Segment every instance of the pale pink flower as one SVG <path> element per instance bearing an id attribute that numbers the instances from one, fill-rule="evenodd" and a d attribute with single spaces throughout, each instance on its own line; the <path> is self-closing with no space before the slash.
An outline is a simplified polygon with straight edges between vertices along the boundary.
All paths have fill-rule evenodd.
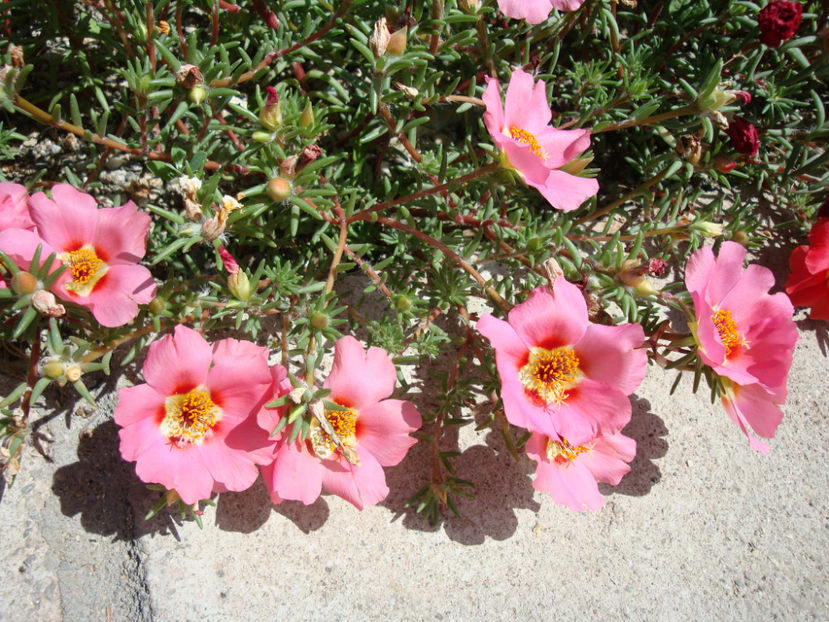
<path id="1" fill-rule="evenodd" d="M 121 207 L 98 209 L 94 198 L 66 184 L 57 184 L 51 189 L 53 200 L 40 191 L 29 199 L 31 215 L 37 227 L 37 235 L 22 235 L 9 239 L 4 238 L 4 251 L 30 261 L 38 244 L 43 244 L 42 258 L 55 251 L 59 262 L 67 266 L 51 290 L 59 297 L 90 309 L 96 320 L 104 326 L 113 327 L 129 323 L 138 313 L 138 304 L 149 303 L 155 294 L 156 286 L 148 269 L 137 264 L 146 253 L 146 241 L 151 217 L 139 212 L 131 200 Z"/>
<path id="2" fill-rule="evenodd" d="M 507 90 L 504 107 L 501 103 L 499 83 L 496 79 L 487 77 L 487 86 L 483 96 L 486 107 L 484 122 L 497 147 L 501 150 L 510 167 L 516 170 L 527 184 L 539 190 L 554 208 L 567 211 L 576 209 L 588 198 L 599 192 L 597 179 L 579 177 L 561 169 L 590 146 L 590 131 L 585 129 L 561 130 L 548 125 L 552 117 L 546 94 L 546 86 L 542 80 L 534 84 L 532 76 L 518 68 L 512 73 Z"/>
<path id="3" fill-rule="evenodd" d="M 727 379 L 721 379 L 725 390 L 721 398 L 722 403 L 729 417 L 747 437 L 751 448 L 765 454 L 770 450 L 768 444 L 757 439 L 748 432 L 749 427 L 758 436 L 765 438 L 773 438 L 776 430 L 784 415 L 779 406 L 785 402 L 786 390 L 783 386 L 770 390 L 758 383 L 743 386 L 732 382 Z"/>
<path id="4" fill-rule="evenodd" d="M 631 407 L 628 397 L 639 385 L 646 373 L 647 353 L 642 348 L 644 333 L 640 324 L 602 325 L 589 322 L 586 304 L 581 291 L 560 275 L 555 281 L 553 292 L 547 287 L 537 287 L 525 302 L 515 306 L 509 313 L 507 323 L 485 313 L 477 323 L 477 330 L 488 338 L 495 350 L 505 414 L 510 423 L 553 438 L 565 438 L 575 445 L 582 445 L 601 435 L 618 433 L 631 419 Z"/>
<path id="5" fill-rule="evenodd" d="M 582 5 L 585 0 L 498 0 L 498 7 L 505 16 L 516 19 L 524 19 L 531 24 L 537 24 L 543 22 L 550 14 L 553 8 L 563 11 L 574 11 Z"/>
<path id="6" fill-rule="evenodd" d="M 223 339 L 211 346 L 198 332 L 179 324 L 172 335 L 168 335 L 150 345 L 143 368 L 146 383 L 120 390 L 114 420 L 120 427 L 120 453 L 125 460 L 136 462 L 136 474 L 146 483 L 157 483 L 177 492 L 185 503 L 192 504 L 209 497 L 213 492 L 242 491 L 252 485 L 258 475 L 257 466 L 273 460 L 274 443 L 257 423 L 256 416 L 269 393 L 272 381 L 267 361 L 268 350 L 245 340 Z"/>
<path id="7" fill-rule="evenodd" d="M 25 187 L 19 184 L 4 182 L 0 184 L 0 231 L 13 228 L 20 229 L 33 230 L 36 226 L 30 217 L 28 203 L 28 194 Z"/>
<path id="8" fill-rule="evenodd" d="M 710 247 L 703 247 L 691 255 L 686 268 L 685 282 L 695 307 L 695 333 L 702 361 L 719 375 L 745 386 L 759 383 L 768 389 L 785 386 L 794 348 L 798 340 L 797 329 L 792 319 L 794 308 L 785 293 L 768 294 L 769 289 L 775 284 L 771 270 L 752 263 L 743 271 L 746 249 L 738 243 L 727 241 L 722 244 L 717 258 Z"/>
<path id="9" fill-rule="evenodd" d="M 636 441 L 619 433 L 599 436 L 579 445 L 572 445 L 565 439 L 556 440 L 542 434 L 533 433 L 527 442 L 526 451 L 530 458 L 538 463 L 533 488 L 550 493 L 555 502 L 577 511 L 588 509 L 599 510 L 605 502 L 598 489 L 598 482 L 617 485 L 630 470 L 629 462 L 636 456 Z"/>
<path id="10" fill-rule="evenodd" d="M 327 399 L 337 404 L 341 409 L 325 409 L 325 417 L 345 447 L 349 457 L 322 428 L 316 420 L 312 421 L 311 433 L 307 440 L 283 441 L 279 444 L 273 464 L 262 468 L 263 476 L 275 504 L 282 500 L 298 500 L 307 505 L 313 503 L 324 490 L 344 498 L 359 509 L 381 502 L 389 493 L 382 467 L 397 465 L 416 441 L 410 434 L 421 426 L 421 416 L 411 402 L 387 398 L 394 390 L 396 379 L 395 369 L 386 352 L 380 348 L 372 347 L 365 351 L 359 341 L 347 335 L 336 342 L 333 367 L 323 386 L 332 390 Z M 276 419 L 260 417 L 260 424 L 270 431 L 275 424 Z"/>

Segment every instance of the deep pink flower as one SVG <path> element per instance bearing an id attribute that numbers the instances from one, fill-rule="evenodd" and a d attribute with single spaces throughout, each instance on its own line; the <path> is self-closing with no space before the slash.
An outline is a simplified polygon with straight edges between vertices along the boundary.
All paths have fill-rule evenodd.
<path id="1" fill-rule="evenodd" d="M 801 22 L 802 16 L 802 5 L 798 2 L 794 2 L 786 0 L 771 0 L 758 14 L 758 26 L 760 30 L 760 40 L 765 44 L 771 47 L 777 47 L 785 40 L 793 36 Z"/>
<path id="2" fill-rule="evenodd" d="M 510 423 L 553 438 L 565 438 L 575 446 L 587 443 L 598 436 L 618 433 L 631 419 L 631 407 L 628 397 L 639 385 L 646 373 L 647 353 L 639 347 L 644 343 L 644 331 L 638 323 L 611 326 L 589 323 L 585 299 L 580 290 L 562 277 L 557 277 L 552 293 L 548 287 L 537 287 L 525 302 L 515 306 L 509 313 L 509 323 L 486 314 L 478 321 L 477 328 L 495 347 L 497 366 L 502 385 L 501 392 L 506 416 Z"/>
<path id="3" fill-rule="evenodd" d="M 531 24 L 537 24 L 543 22 L 550 14 L 553 8 L 563 11 L 574 11 L 582 5 L 585 0 L 498 0 L 498 7 L 505 16 L 516 19 L 524 19 Z"/>
<path id="4" fill-rule="evenodd" d="M 749 156 L 755 156 L 759 148 L 759 136 L 755 126 L 744 118 L 736 116 L 730 122 L 726 132 L 729 137 L 731 146 L 739 153 Z"/>
<path id="5" fill-rule="evenodd" d="M 256 416 L 272 385 L 272 376 L 267 363 L 268 350 L 245 340 L 223 339 L 211 346 L 201 335 L 192 329 L 179 325 L 175 331 L 150 345 L 143 368 L 146 383 L 120 390 L 114 420 L 122 428 L 119 433 L 121 456 L 128 461 L 135 461 L 137 475 L 146 483 L 157 483 L 177 492 L 185 503 L 192 504 L 209 497 L 213 492 L 246 490 L 258 476 L 257 466 L 273 460 L 274 443 L 257 423 Z"/>
<path id="6" fill-rule="evenodd" d="M 770 269 L 752 263 L 743 271 L 746 249 L 738 243 L 727 241 L 721 245 L 719 256 L 715 257 L 710 247 L 703 247 L 691 255 L 686 268 L 685 282 L 695 307 L 695 332 L 701 359 L 719 375 L 724 376 L 741 385 L 761 384 L 768 389 L 785 386 L 794 348 L 798 340 L 798 334 L 792 318 L 794 308 L 785 293 L 768 294 L 769 289 L 775 284 Z"/>
<path id="7" fill-rule="evenodd" d="M 815 222 L 809 234 L 809 244 L 797 247 L 790 256 L 789 263 L 791 272 L 786 283 L 786 291 L 795 306 L 811 307 L 809 318 L 829 320 L 829 218 L 822 218 Z"/>
<path id="8" fill-rule="evenodd" d="M 579 207 L 583 201 L 597 193 L 598 185 L 597 179 L 578 177 L 561 169 L 590 146 L 590 131 L 585 129 L 561 130 L 548 126 L 552 115 L 547 101 L 545 84 L 541 80 L 534 85 L 532 76 L 517 68 L 512 74 L 507 90 L 504 107 L 501 103 L 499 83 L 496 79 L 487 77 L 487 86 L 483 96 L 486 107 L 484 122 L 495 144 L 501 151 L 509 166 L 517 171 L 527 184 L 539 190 L 554 208 L 565 210 L 573 210 Z"/>
<path id="9" fill-rule="evenodd" d="M 138 313 L 138 304 L 149 303 L 155 294 L 156 286 L 148 269 L 137 264 L 146 253 L 146 242 L 150 221 L 149 216 L 139 212 L 131 200 L 121 207 L 98 209 L 94 198 L 66 184 L 57 184 L 52 189 L 52 200 L 40 191 L 29 199 L 31 215 L 37 227 L 37 234 L 22 234 L 4 238 L 2 250 L 25 261 L 30 261 L 38 244 L 42 245 L 42 258 L 56 251 L 58 260 L 67 267 L 51 289 L 57 296 L 90 309 L 97 321 L 108 327 L 119 326 L 130 322 Z"/>
<path id="10" fill-rule="evenodd" d="M 554 440 L 542 434 L 533 433 L 527 442 L 526 451 L 530 458 L 538 463 L 533 488 L 550 493 L 556 503 L 567 506 L 576 511 L 582 511 L 586 509 L 599 510 L 605 502 L 598 489 L 598 482 L 617 485 L 630 470 L 629 462 L 636 456 L 636 441 L 619 433 L 598 436 L 580 445 L 571 445 L 566 439 Z"/>
<path id="11" fill-rule="evenodd" d="M 755 434 L 764 438 L 773 438 L 777 427 L 783 418 L 783 414 L 779 407 L 786 400 L 786 387 L 778 387 L 774 389 L 768 389 L 757 383 L 744 386 L 722 379 L 725 391 L 721 398 L 722 403 L 729 417 L 747 437 L 751 448 L 762 453 L 768 453 L 769 445 L 757 439 L 749 433 L 748 428 L 752 429 Z"/>
<path id="12" fill-rule="evenodd" d="M 13 228 L 18 229 L 34 230 L 35 225 L 30 216 L 28 204 L 28 194 L 25 187 L 19 184 L 4 182 L 0 184 L 0 231 Z"/>
<path id="13" fill-rule="evenodd" d="M 317 422 L 313 419 L 310 437 L 305 441 L 296 440 L 292 443 L 283 440 L 278 446 L 274 463 L 262 468 L 263 476 L 275 504 L 282 500 L 298 500 L 310 505 L 318 498 L 322 490 L 338 495 L 360 509 L 381 502 L 388 494 L 383 467 L 397 465 L 416 440 L 409 435 L 421 426 L 421 416 L 409 401 L 386 399 L 393 392 L 396 380 L 395 367 L 384 350 L 372 346 L 367 353 L 356 339 L 347 335 L 336 342 L 333 367 L 323 386 L 332 390 L 327 399 L 339 405 L 341 410 L 325 410 L 325 416 L 351 456 L 350 461 Z M 271 431 L 278 420 L 272 416 L 260 416 L 260 425 Z"/>

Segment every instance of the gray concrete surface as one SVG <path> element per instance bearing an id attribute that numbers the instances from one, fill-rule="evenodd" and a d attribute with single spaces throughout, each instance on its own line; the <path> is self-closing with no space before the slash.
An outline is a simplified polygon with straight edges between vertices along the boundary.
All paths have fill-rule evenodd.
<path id="1" fill-rule="evenodd" d="M 607 506 L 597 513 L 579 514 L 557 505 L 531 487 L 533 464 L 526 458 L 517 463 L 505 452 L 500 437 L 463 428 L 458 439 L 464 454 L 456 460 L 459 475 L 478 482 L 475 498 L 459 501 L 463 519 L 448 518 L 434 528 L 405 508 L 405 500 L 426 480 L 429 448 L 418 444 L 400 466 L 387 470 L 392 493 L 383 505 L 360 512 L 338 498 L 327 495 L 308 508 L 295 502 L 271 507 L 261 481 L 245 493 L 228 493 L 204 513 L 204 528 L 166 516 L 142 520 L 155 499 L 118 455 L 116 426 L 110 421 L 114 396 L 103 397 L 95 414 L 67 419 L 65 406 L 56 401 L 38 413 L 37 430 L 53 436 L 47 462 L 32 447 L 26 450 L 22 472 L 0 501 L 2 579 L 0 583 L 0 621 L 159 620 L 536 620 L 559 619 L 644 620 L 829 620 L 829 500 L 829 457 L 827 324 L 807 321 L 798 313 L 801 341 L 795 353 L 785 417 L 767 457 L 754 452 L 718 405 L 711 405 L 705 390 L 693 395 L 687 377 L 673 397 L 667 393 L 674 376 L 653 367 L 633 399 L 634 417 L 626 432 L 640 443 L 632 471 L 617 488 L 606 488 Z"/>

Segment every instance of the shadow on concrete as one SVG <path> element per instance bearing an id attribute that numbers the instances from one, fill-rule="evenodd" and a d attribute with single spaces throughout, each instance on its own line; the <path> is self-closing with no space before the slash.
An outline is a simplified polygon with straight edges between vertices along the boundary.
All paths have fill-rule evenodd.
<path id="1" fill-rule="evenodd" d="M 631 464 L 631 470 L 616 487 L 606 484 L 600 484 L 599 489 L 604 495 L 615 494 L 622 494 L 632 496 L 642 496 L 648 493 L 654 485 L 661 480 L 661 472 L 653 460 L 664 456 L 667 452 L 668 444 L 664 437 L 668 435 L 668 430 L 661 419 L 650 411 L 651 405 L 647 400 L 632 395 L 631 399 L 633 411 L 631 421 L 623 430 L 623 434 L 636 440 L 637 446 L 636 456 Z"/>
<path id="2" fill-rule="evenodd" d="M 221 530 L 234 532 L 250 533 L 262 526 L 269 519 L 271 503 L 267 491 L 261 478 L 257 478 L 253 485 L 245 491 L 237 492 L 225 492 L 219 495 L 215 515 L 215 523 Z"/>
<path id="3" fill-rule="evenodd" d="M 274 512 L 283 516 L 295 524 L 302 532 L 306 534 L 319 529 L 324 525 L 328 518 L 329 514 L 329 506 L 322 495 L 313 503 L 307 506 L 298 501 L 284 501 L 280 504 L 270 506 Z M 271 504 L 269 498 L 267 503 Z"/>
<path id="4" fill-rule="evenodd" d="M 803 332 L 813 332 L 821 354 L 825 357 L 829 356 L 829 323 L 823 320 L 811 320 L 806 318 L 796 321 L 797 328 Z"/>

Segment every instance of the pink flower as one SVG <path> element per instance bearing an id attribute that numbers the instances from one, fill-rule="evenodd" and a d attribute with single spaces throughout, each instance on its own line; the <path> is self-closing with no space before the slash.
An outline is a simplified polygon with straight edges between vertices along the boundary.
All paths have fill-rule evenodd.
<path id="1" fill-rule="evenodd" d="M 52 189 L 52 200 L 40 191 L 29 199 L 32 218 L 37 227 L 38 235 L 30 234 L 5 238 L 1 249 L 30 262 L 38 243 L 43 244 L 42 258 L 55 251 L 59 261 L 67 267 L 51 289 L 60 298 L 88 307 L 98 322 L 107 327 L 119 326 L 130 322 L 138 313 L 138 304 L 149 303 L 155 294 L 156 287 L 149 270 L 137 263 L 145 255 L 150 216 L 139 212 L 131 200 L 121 207 L 98 209 L 94 198 L 66 184 L 57 184 Z"/>
<path id="2" fill-rule="evenodd" d="M 36 226 L 30 217 L 28 203 L 28 194 L 25 187 L 14 183 L 4 182 L 0 184 L 0 231 L 11 228 L 20 229 L 33 230 Z"/>
<path id="3" fill-rule="evenodd" d="M 509 313 L 509 323 L 486 314 L 478 321 L 477 328 L 491 342 L 496 352 L 496 362 L 502 385 L 501 392 L 506 416 L 510 423 L 553 438 L 565 438 L 575 446 L 590 442 L 600 435 L 611 435 L 620 431 L 631 419 L 631 407 L 628 397 L 642 381 L 646 373 L 647 353 L 641 348 L 645 334 L 639 323 L 611 326 L 589 323 L 585 299 L 580 290 L 561 276 L 555 280 L 553 291 L 546 287 L 537 287 L 526 301 L 514 307 Z"/>
<path id="4" fill-rule="evenodd" d="M 257 466 L 273 460 L 273 442 L 257 423 L 256 415 L 271 387 L 272 377 L 267 364 L 268 350 L 245 340 L 223 339 L 212 346 L 196 331 L 179 324 L 172 335 L 167 335 L 149 347 L 143 370 L 146 383 L 120 390 L 114 420 L 122 428 L 119 433 L 121 456 L 128 461 L 136 461 L 136 473 L 144 482 L 157 483 L 177 492 L 185 503 L 192 504 L 209 497 L 213 492 L 246 490 L 258 476 Z"/>
<path id="5" fill-rule="evenodd" d="M 505 106 L 501 104 L 499 83 L 496 79 L 487 77 L 487 86 L 483 96 L 486 107 L 484 122 L 497 147 L 501 150 L 509 166 L 517 171 L 527 184 L 539 190 L 553 207 L 566 211 L 578 208 L 584 200 L 598 192 L 598 182 L 594 179 L 579 177 L 561 169 L 590 146 L 590 132 L 584 129 L 568 130 L 558 130 L 548 125 L 552 117 L 546 96 L 546 87 L 543 81 L 533 84 L 532 76 L 517 68 L 512 74 L 506 93 Z"/>
<path id="6" fill-rule="evenodd" d="M 757 383 L 744 386 L 722 379 L 725 391 L 721 398 L 722 403 L 729 417 L 747 437 L 751 448 L 765 454 L 769 452 L 769 445 L 755 438 L 748 432 L 748 428 L 752 429 L 756 435 L 766 438 L 773 438 L 777 427 L 782 420 L 783 414 L 778 406 L 785 402 L 786 394 L 786 388 L 781 386 L 775 389 L 768 389 Z"/>
<path id="7" fill-rule="evenodd" d="M 564 11 L 574 11 L 582 5 L 585 0 L 498 0 L 498 7 L 505 16 L 516 19 L 524 19 L 531 24 L 537 24 L 543 22 L 550 14 L 553 8 Z"/>
<path id="8" fill-rule="evenodd" d="M 774 277 L 769 269 L 752 263 L 743 271 L 746 248 L 734 242 L 726 241 L 722 245 L 717 258 L 709 247 L 702 248 L 691 255 L 686 268 L 685 282 L 694 302 L 696 322 L 695 332 L 701 359 L 717 373 L 741 385 L 760 384 L 767 388 L 785 386 L 794 348 L 798 340 L 797 330 L 792 319 L 793 307 L 785 293 L 768 294 L 768 290 L 774 285 Z"/>
<path id="9" fill-rule="evenodd" d="M 600 435 L 580 445 L 571 445 L 566 439 L 554 440 L 542 434 L 533 433 L 526 445 L 527 455 L 538 463 L 533 487 L 538 490 L 549 492 L 556 503 L 567 506 L 576 511 L 582 511 L 586 509 L 599 510 L 604 504 L 604 499 L 599 492 L 597 483 L 602 482 L 617 485 L 630 470 L 629 462 L 635 457 L 636 444 L 634 440 L 619 433 L 608 435 Z"/>
<path id="10" fill-rule="evenodd" d="M 384 349 L 372 347 L 366 352 L 356 339 L 347 335 L 336 342 L 333 367 L 323 386 L 332 390 L 327 399 L 339 405 L 339 410 L 325 410 L 325 417 L 345 447 L 339 447 L 315 419 L 312 423 L 310 436 L 306 441 L 280 442 L 273 464 L 262 468 L 263 477 L 276 504 L 283 499 L 301 501 L 307 505 L 313 503 L 323 490 L 340 496 L 360 509 L 381 502 L 388 494 L 383 467 L 397 465 L 416 440 L 409 435 L 421 426 L 421 416 L 409 401 L 386 399 L 393 392 L 396 380 L 395 368 Z M 270 431 L 275 425 L 275 418 L 260 416 L 260 424 Z"/>
<path id="11" fill-rule="evenodd" d="M 789 258 L 790 274 L 786 283 L 786 291 L 795 306 L 811 307 L 809 318 L 829 320 L 829 218 L 822 218 L 815 222 L 809 234 L 809 244 L 796 247 Z"/>

